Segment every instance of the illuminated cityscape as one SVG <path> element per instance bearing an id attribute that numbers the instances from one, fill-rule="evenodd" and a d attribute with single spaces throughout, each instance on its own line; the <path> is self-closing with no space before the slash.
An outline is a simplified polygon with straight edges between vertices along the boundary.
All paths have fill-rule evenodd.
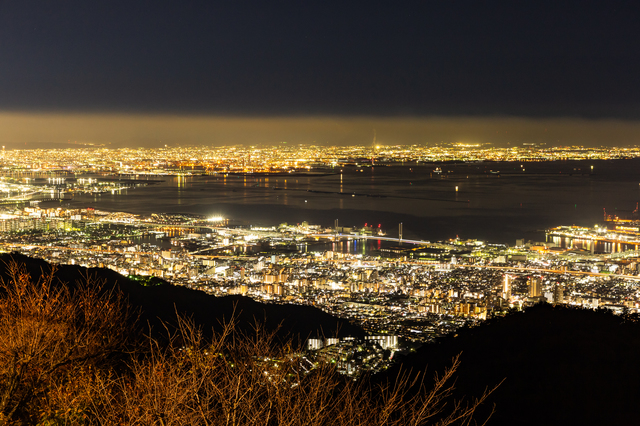
<path id="1" fill-rule="evenodd" d="M 2 2 L 0 20 L 0 426 L 57 425 L 331 426 L 578 425 L 629 425 L 638 423 L 640 335 L 640 13 L 636 2 L 323 1 L 319 2 L 68 2 Z"/>
<path id="2" fill-rule="evenodd" d="M 25 207 L 6 209 L 0 220 L 3 251 L 19 252 L 51 262 L 112 269 L 145 282 L 152 277 L 162 278 L 172 283 L 202 290 L 217 296 L 240 294 L 268 303 L 290 303 L 316 306 L 337 316 L 350 319 L 374 335 L 398 336 L 407 341 L 425 342 L 446 334 L 465 324 L 470 324 L 542 301 L 594 308 L 604 307 L 619 313 L 640 311 L 640 257 L 636 230 L 635 239 L 615 241 L 631 234 L 603 228 L 558 227 L 548 230 L 546 242 L 517 241 L 515 246 L 471 240 L 452 240 L 414 244 L 396 239 L 395 245 L 383 247 L 375 253 L 344 253 L 339 250 L 344 245 L 362 245 L 365 237 L 380 242 L 395 239 L 377 235 L 372 228 L 327 228 L 305 223 L 293 226 L 285 224 L 268 228 L 228 227 L 224 218 L 176 214 L 154 214 L 147 216 L 87 209 Z M 313 249 L 317 244 L 330 244 L 335 250 Z M 611 245 L 602 247 L 605 251 L 594 249 L 599 240 Z M 631 250 L 616 249 L 620 244 L 635 245 Z M 561 236 L 574 242 L 562 244 Z"/>
<path id="3" fill-rule="evenodd" d="M 68 149 L 19 149 L 2 151 L 2 173 L 64 172 L 82 174 L 136 175 L 192 175 L 222 173 L 293 173 L 308 172 L 314 169 L 350 166 L 368 166 L 409 163 L 460 162 L 531 162 L 571 160 L 606 160 L 640 158 L 640 146 L 590 148 L 578 146 L 560 147 L 548 147 L 532 144 L 510 147 L 495 147 L 490 145 L 444 144 L 437 146 L 418 145 L 404 146 L 318 146 L 281 143 L 276 146 L 259 147 L 243 146 L 212 147 L 202 146 L 186 146 L 155 148 L 132 148 L 110 149 L 102 147 L 88 147 Z M 588 174 L 593 171 L 587 167 L 582 173 Z"/>
<path id="4" fill-rule="evenodd" d="M 138 188 L 158 185 L 167 177 L 223 176 L 249 176 L 320 176 L 365 168 L 422 166 L 433 179 L 447 178 L 454 163 L 510 164 L 508 171 L 478 169 L 489 176 L 526 176 L 533 163 L 575 161 L 571 175 L 592 177 L 599 172 L 591 161 L 640 159 L 639 147 L 615 148 L 551 147 L 530 145 L 508 148 L 462 144 L 445 144 L 438 146 L 321 146 L 281 144 L 270 147 L 179 147 L 114 149 L 95 146 L 71 149 L 2 150 L 0 185 L 2 210 L 0 218 L 1 249 L 6 252 L 20 252 L 49 262 L 110 269 L 148 285 L 152 276 L 217 296 L 244 295 L 265 303 L 310 305 L 355 323 L 370 333 L 369 341 L 309 339 L 308 347 L 316 359 L 343 358 L 338 367 L 344 374 L 359 374 L 364 368 L 375 372 L 389 365 L 380 350 L 405 350 L 412 345 L 431 341 L 466 326 L 541 302 L 605 309 L 618 313 L 640 312 L 640 224 L 637 208 L 627 218 L 604 213 L 603 221 L 594 227 L 562 226 L 547 229 L 544 241 L 518 240 L 511 244 L 457 238 L 439 241 L 402 238 L 402 223 L 397 238 L 378 225 L 350 226 L 308 224 L 234 225 L 234 218 L 186 213 L 162 213 L 140 214 L 102 210 L 92 207 L 75 208 L 62 204 L 79 196 L 109 194 L 118 197 L 134 197 Z M 378 344 L 376 339 L 392 339 Z"/>

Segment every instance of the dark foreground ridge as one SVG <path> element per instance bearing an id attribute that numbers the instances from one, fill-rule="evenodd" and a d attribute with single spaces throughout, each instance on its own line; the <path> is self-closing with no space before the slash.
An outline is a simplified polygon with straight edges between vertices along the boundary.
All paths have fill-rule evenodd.
<path id="1" fill-rule="evenodd" d="M 140 311 L 138 325 L 146 327 L 147 323 L 152 329 L 152 333 L 162 333 L 164 329 L 163 323 L 172 324 L 176 317 L 176 313 L 190 317 L 201 327 L 205 333 L 209 330 L 221 330 L 221 323 L 235 317 L 238 330 L 250 333 L 257 321 L 269 330 L 278 329 L 278 335 L 283 339 L 292 339 L 302 344 L 310 336 L 364 336 L 363 329 L 311 306 L 264 304 L 242 296 L 215 297 L 200 291 L 172 285 L 161 280 L 154 286 L 144 286 L 109 269 L 99 268 L 87 268 L 71 265 L 57 265 L 56 276 L 60 281 L 72 286 L 88 273 L 105 280 L 107 287 L 116 286 L 124 293 L 130 305 Z M 36 281 L 43 272 L 47 273 L 51 267 L 46 261 L 13 253 L 0 255 L 0 277 L 6 280 L 6 265 L 13 260 L 26 266 L 32 278 Z"/>
<path id="2" fill-rule="evenodd" d="M 479 327 L 460 330 L 457 335 L 444 338 L 436 344 L 424 346 L 403 361 L 404 366 L 423 372 L 428 366 L 427 377 L 450 363 L 453 356 L 461 353 L 461 365 L 457 372 L 456 395 L 479 395 L 485 387 L 504 381 L 481 410 L 490 409 L 491 402 L 496 404 L 496 411 L 488 424 L 493 425 L 638 425 L 637 403 L 640 398 L 640 325 L 637 316 L 616 316 L 605 310 L 595 311 L 543 304 L 506 317 L 492 320 Z"/>

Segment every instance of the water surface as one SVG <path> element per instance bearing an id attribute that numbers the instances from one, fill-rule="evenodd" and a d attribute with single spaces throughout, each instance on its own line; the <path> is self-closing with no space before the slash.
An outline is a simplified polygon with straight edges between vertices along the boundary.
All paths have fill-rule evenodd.
<path id="1" fill-rule="evenodd" d="M 482 239 L 513 244 L 516 238 L 544 240 L 541 230 L 558 225 L 573 225 L 592 226 L 603 221 L 603 207 L 609 214 L 630 215 L 640 198 L 640 159 L 627 160 L 582 162 L 568 161 L 533 163 L 508 163 L 424 164 L 389 167 L 352 167 L 336 168 L 321 176 L 250 176 L 230 175 L 183 177 L 168 177 L 158 184 L 124 191 L 120 194 L 109 194 L 78 196 L 68 205 L 72 207 L 94 207 L 98 209 L 146 214 L 157 212 L 195 213 L 213 216 L 223 216 L 239 223 L 268 226 L 284 222 L 299 223 L 304 221 L 331 227 L 336 219 L 344 226 L 380 225 L 391 236 L 398 236 L 398 223 L 403 222 L 404 238 L 434 240 L 459 237 Z M 437 166 L 443 173 L 434 173 Z"/>

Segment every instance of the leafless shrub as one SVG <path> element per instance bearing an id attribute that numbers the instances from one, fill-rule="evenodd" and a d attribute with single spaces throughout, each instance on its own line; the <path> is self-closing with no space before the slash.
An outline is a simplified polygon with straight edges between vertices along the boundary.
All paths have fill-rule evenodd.
<path id="1" fill-rule="evenodd" d="M 55 282 L 53 268 L 36 282 L 32 280 L 25 266 L 12 261 L 6 265 L 9 279 L 0 282 L 0 350 L 0 424 L 25 422 L 32 423 L 42 416 L 51 415 L 58 410 L 50 409 L 49 396 L 71 385 L 80 374 L 105 361 L 113 352 L 122 348 L 128 335 L 125 325 L 128 315 L 126 305 L 119 294 L 105 290 L 104 282 L 87 274 L 72 291 L 68 286 Z"/>
<path id="2" fill-rule="evenodd" d="M 321 364 L 309 369 L 300 349 L 276 340 L 276 332 L 266 330 L 257 323 L 251 333 L 239 333 L 233 321 L 224 324 L 222 330 L 208 339 L 190 319 L 179 317 L 175 331 L 167 331 L 167 339 L 160 341 L 149 336 L 142 337 L 134 351 L 121 364 L 109 363 L 111 354 L 124 348 L 128 338 L 126 326 L 129 311 L 120 294 L 105 291 L 104 283 L 88 275 L 73 289 L 55 284 L 53 270 L 34 283 L 23 266 L 11 262 L 7 266 L 10 279 L 0 284 L 0 416 L 0 424 L 118 425 L 289 426 L 402 426 L 471 424 L 478 406 L 485 402 L 492 390 L 466 403 L 452 401 L 453 383 L 459 360 L 454 358 L 451 366 L 431 382 L 422 375 L 404 371 L 394 379 L 378 384 L 366 377 L 355 382 L 339 375 L 331 365 Z"/>
<path id="3" fill-rule="evenodd" d="M 291 347 L 274 344 L 275 335 L 257 327 L 251 335 L 235 333 L 233 322 L 229 324 L 209 342 L 205 342 L 198 328 L 190 321 L 182 318 L 169 346 L 162 347 L 153 340 L 149 341 L 149 354 L 145 359 L 132 361 L 132 376 L 110 382 L 103 380 L 102 402 L 95 405 L 102 424 L 161 425 L 251 426 L 266 425 L 291 426 L 357 426 L 403 426 L 468 424 L 473 418 L 477 407 L 485 401 L 492 391 L 488 390 L 479 398 L 464 404 L 452 400 L 454 374 L 459 365 L 458 357 L 454 359 L 452 365 L 428 387 L 422 375 L 405 372 L 383 385 L 375 385 L 366 379 L 355 382 L 342 377 L 329 365 L 323 363 L 309 373 L 301 368 L 300 352 Z"/>

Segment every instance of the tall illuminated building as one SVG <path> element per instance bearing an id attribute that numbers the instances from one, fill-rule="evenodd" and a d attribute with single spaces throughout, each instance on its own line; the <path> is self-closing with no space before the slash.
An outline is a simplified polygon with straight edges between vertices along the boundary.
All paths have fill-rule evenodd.
<path id="1" fill-rule="evenodd" d="M 502 284 L 502 290 L 501 297 L 505 300 L 509 300 L 509 299 L 511 295 L 511 289 L 512 285 L 511 283 L 512 279 L 512 275 L 505 274 L 504 276 L 504 280 Z"/>
<path id="2" fill-rule="evenodd" d="M 529 290 L 529 297 L 540 297 L 542 294 L 542 279 L 539 277 L 531 277 L 528 282 Z"/>
<path id="3" fill-rule="evenodd" d="M 553 291 L 553 302 L 556 303 L 563 303 L 564 298 L 563 293 L 563 289 L 561 285 L 560 284 L 556 284 Z"/>

